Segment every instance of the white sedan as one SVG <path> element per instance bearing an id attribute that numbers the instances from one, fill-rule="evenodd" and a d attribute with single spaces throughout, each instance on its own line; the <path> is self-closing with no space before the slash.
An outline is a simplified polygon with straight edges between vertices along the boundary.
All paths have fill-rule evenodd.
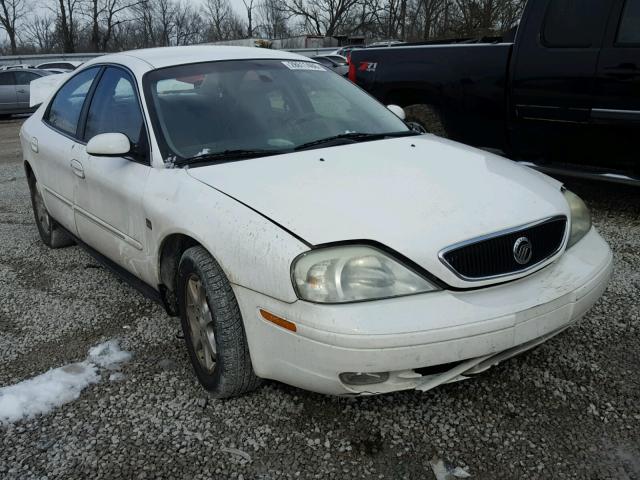
<path id="1" fill-rule="evenodd" d="M 557 181 L 492 154 L 413 130 L 403 122 L 400 107 L 386 108 L 351 83 L 309 59 L 288 52 L 234 47 L 197 46 L 142 50 L 104 56 L 84 64 L 64 81 L 22 126 L 21 141 L 37 226 L 44 243 L 55 248 L 77 241 L 181 319 L 187 348 L 196 376 L 217 398 L 243 394 L 268 378 L 326 394 L 374 394 L 406 389 L 425 390 L 470 376 L 548 339 L 580 319 L 603 293 L 612 272 L 612 252 L 594 228 L 585 204 Z"/>

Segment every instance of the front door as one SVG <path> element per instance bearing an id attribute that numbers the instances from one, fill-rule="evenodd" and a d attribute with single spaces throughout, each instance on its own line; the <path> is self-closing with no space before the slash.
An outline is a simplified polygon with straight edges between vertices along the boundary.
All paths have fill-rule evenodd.
<path id="1" fill-rule="evenodd" d="M 637 149 L 637 139 L 640 132 L 640 0 L 617 0 L 614 12 L 611 17 L 597 69 L 595 93 L 593 107 L 591 115 L 593 123 L 599 127 L 598 143 L 601 147 L 599 154 L 608 158 L 621 168 L 640 174 L 640 162 Z"/>
<path id="2" fill-rule="evenodd" d="M 122 68 L 108 66 L 102 75 L 91 100 L 86 117 L 86 122 L 82 136 L 83 142 L 75 145 L 73 151 L 73 160 L 83 172 L 83 177 L 79 181 L 75 199 L 75 217 L 79 238 L 116 263 L 140 277 L 144 277 L 146 260 L 145 238 L 147 226 L 143 208 L 143 193 L 150 170 L 147 135 L 135 83 L 129 73 Z M 128 137 L 133 147 L 131 155 L 120 157 L 103 157 L 88 155 L 85 143 L 95 136 L 103 133 L 123 133 Z"/>

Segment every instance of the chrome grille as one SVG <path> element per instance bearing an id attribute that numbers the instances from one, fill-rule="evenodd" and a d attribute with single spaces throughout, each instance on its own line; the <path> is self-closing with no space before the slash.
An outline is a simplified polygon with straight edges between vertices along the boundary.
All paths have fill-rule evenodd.
<path id="1" fill-rule="evenodd" d="M 557 216 L 542 221 L 470 240 L 445 249 L 440 255 L 441 260 L 458 276 L 466 280 L 483 280 L 518 273 L 532 269 L 558 252 L 562 246 L 568 221 L 565 216 Z M 525 241 L 529 242 L 530 253 L 523 263 L 522 251 Z"/>

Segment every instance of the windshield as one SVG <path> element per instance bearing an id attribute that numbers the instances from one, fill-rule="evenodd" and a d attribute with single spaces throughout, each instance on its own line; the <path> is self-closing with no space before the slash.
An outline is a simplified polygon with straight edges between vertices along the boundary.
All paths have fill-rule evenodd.
<path id="1" fill-rule="evenodd" d="M 411 132 L 401 120 L 383 106 L 350 82 L 320 65 L 306 61 L 268 60 L 239 60 L 183 65 L 153 71 L 144 76 L 144 88 L 154 127 L 165 161 L 172 161 L 225 152 L 251 151 L 270 152 L 290 151 L 321 139 L 357 134 L 399 134 Z M 320 143 L 317 148 L 327 145 Z"/>

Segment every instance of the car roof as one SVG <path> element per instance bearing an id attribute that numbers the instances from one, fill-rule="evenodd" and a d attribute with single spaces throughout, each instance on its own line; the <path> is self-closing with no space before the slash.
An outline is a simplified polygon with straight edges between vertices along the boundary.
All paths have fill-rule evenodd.
<path id="1" fill-rule="evenodd" d="M 193 46 L 164 47 L 134 50 L 97 57 L 82 67 L 97 63 L 113 62 L 126 65 L 131 57 L 144 61 L 152 68 L 162 68 L 171 66 L 212 61 L 253 59 L 268 59 L 301 60 L 310 61 L 308 57 L 285 51 L 251 47 L 204 45 L 197 45 Z"/>

